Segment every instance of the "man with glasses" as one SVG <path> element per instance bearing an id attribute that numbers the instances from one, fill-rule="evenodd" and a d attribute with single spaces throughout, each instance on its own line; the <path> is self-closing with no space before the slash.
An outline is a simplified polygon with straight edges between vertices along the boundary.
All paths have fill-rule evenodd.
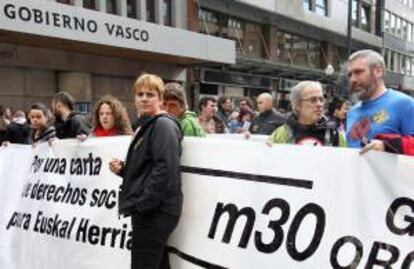
<path id="1" fill-rule="evenodd" d="M 321 83 L 314 81 L 302 81 L 292 88 L 290 95 L 291 105 L 293 110 L 291 115 L 288 117 L 287 122 L 272 133 L 267 142 L 269 145 L 279 143 L 318 146 L 335 146 L 346 147 L 346 143 L 344 135 L 340 133 L 337 127 L 328 125 L 326 119 L 323 114 L 325 101 L 323 94 Z"/>
<path id="2" fill-rule="evenodd" d="M 371 50 L 363 50 L 353 53 L 349 58 L 347 66 L 350 89 L 361 102 L 355 105 L 347 114 L 347 142 L 350 147 L 358 148 L 362 147 L 361 154 L 371 149 L 390 152 L 414 155 L 414 145 L 413 141 L 414 131 L 414 99 L 402 93 L 386 88 L 384 83 L 385 67 L 384 60 L 380 54 Z"/>

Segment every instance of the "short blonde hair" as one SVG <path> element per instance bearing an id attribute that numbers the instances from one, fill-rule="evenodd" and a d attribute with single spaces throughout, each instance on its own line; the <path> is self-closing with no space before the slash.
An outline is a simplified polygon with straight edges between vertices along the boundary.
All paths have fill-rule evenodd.
<path id="1" fill-rule="evenodd" d="M 140 75 L 134 83 L 133 86 L 133 90 L 135 94 L 139 89 L 146 86 L 151 90 L 152 90 L 156 91 L 161 99 L 163 99 L 164 91 L 165 86 L 163 81 L 159 76 L 152 74 L 145 73 L 145 74 Z"/>

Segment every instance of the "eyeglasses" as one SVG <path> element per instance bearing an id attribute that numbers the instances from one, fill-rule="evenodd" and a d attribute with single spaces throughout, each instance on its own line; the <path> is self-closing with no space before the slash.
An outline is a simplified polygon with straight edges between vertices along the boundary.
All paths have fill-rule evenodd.
<path id="1" fill-rule="evenodd" d="M 311 103 L 313 105 L 315 105 L 318 101 L 323 104 L 327 101 L 326 100 L 324 97 L 320 96 L 315 96 L 305 99 L 300 99 L 303 101 L 307 101 Z"/>

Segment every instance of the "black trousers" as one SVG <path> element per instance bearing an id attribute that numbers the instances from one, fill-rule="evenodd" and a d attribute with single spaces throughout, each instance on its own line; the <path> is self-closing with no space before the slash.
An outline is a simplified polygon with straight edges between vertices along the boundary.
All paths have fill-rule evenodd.
<path id="1" fill-rule="evenodd" d="M 177 224 L 179 217 L 170 215 L 162 212 L 155 212 L 157 213 L 143 214 L 136 213 L 131 216 L 132 226 L 132 238 L 131 261 L 131 269 L 170 269 L 169 259 L 166 244 L 167 240 Z"/>

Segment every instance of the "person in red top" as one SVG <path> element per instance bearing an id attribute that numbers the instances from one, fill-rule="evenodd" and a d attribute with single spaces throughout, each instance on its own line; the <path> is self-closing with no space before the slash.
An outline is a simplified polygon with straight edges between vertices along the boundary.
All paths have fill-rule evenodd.
<path id="1" fill-rule="evenodd" d="M 95 106 L 93 116 L 93 129 L 91 133 L 91 137 L 100 137 L 120 135 L 132 135 L 132 130 L 130 121 L 127 112 L 125 108 L 118 99 L 110 95 L 106 95 L 99 99 Z"/>

